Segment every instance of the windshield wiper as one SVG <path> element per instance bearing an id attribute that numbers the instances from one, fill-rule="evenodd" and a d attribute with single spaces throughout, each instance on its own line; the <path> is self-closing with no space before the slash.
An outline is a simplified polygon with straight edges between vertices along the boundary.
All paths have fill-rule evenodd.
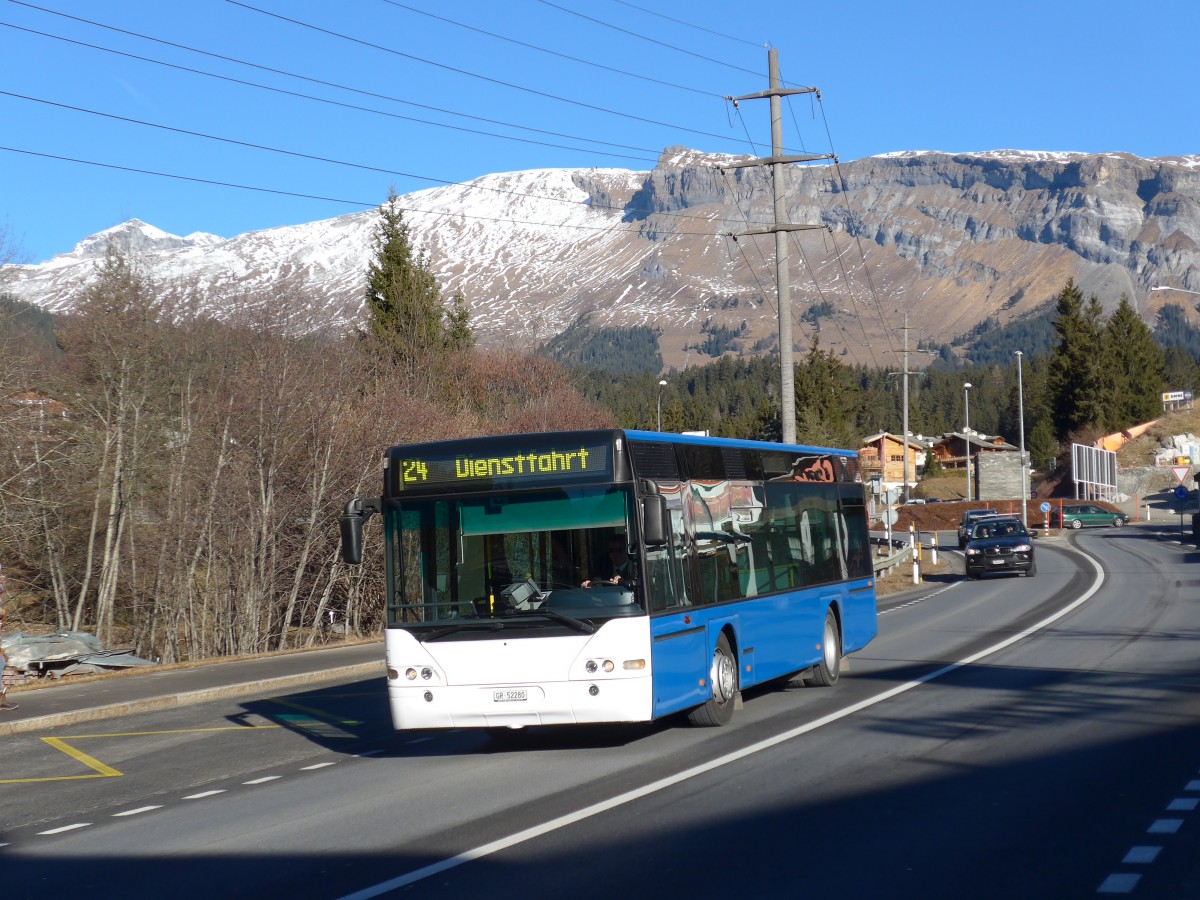
<path id="1" fill-rule="evenodd" d="M 590 635 L 596 631 L 596 627 L 590 622 L 573 617 L 552 609 L 541 608 L 516 614 L 523 618 L 537 616 L 549 618 L 567 625 L 573 629 Z"/>
<path id="2" fill-rule="evenodd" d="M 503 630 L 505 626 L 502 621 L 490 620 L 483 620 L 465 621 L 442 627 L 423 634 L 417 633 L 418 638 L 423 641 L 437 640 L 442 637 L 464 630 L 485 630 L 498 631 Z"/>

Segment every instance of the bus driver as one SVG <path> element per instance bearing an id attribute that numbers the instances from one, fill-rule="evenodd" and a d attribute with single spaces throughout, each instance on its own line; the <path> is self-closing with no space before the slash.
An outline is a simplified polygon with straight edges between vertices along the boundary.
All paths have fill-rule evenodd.
<path id="1" fill-rule="evenodd" d="M 613 535 L 608 542 L 607 555 L 601 561 L 597 569 L 596 577 L 583 582 L 582 587 L 586 588 L 596 584 L 610 584 L 615 585 L 628 583 L 633 573 L 633 564 L 629 554 L 628 546 L 623 537 L 619 535 Z"/>

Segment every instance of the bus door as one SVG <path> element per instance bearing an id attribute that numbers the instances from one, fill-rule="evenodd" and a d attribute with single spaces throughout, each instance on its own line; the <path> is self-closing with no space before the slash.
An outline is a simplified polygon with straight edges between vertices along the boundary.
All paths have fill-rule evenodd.
<path id="1" fill-rule="evenodd" d="M 685 567 L 687 552 L 683 507 L 683 486 L 676 482 L 658 484 L 659 491 L 665 499 L 670 523 L 670 541 L 663 547 L 647 547 L 647 598 L 651 612 L 652 666 L 654 689 L 654 716 L 658 717 L 697 705 L 708 699 L 705 689 L 699 685 L 699 673 L 704 672 L 709 652 L 703 621 L 696 619 Z"/>

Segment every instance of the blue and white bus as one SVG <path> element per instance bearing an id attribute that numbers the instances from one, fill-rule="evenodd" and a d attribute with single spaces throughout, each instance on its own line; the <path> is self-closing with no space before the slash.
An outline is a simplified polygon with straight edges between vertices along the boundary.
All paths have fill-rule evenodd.
<path id="1" fill-rule="evenodd" d="M 396 729 L 501 727 L 586 723 L 644 722 L 684 711 L 697 725 L 724 725 L 741 702 L 741 689 L 785 676 L 802 675 L 810 685 L 831 685 L 838 680 L 843 655 L 866 645 L 877 632 L 877 617 L 865 495 L 854 451 L 638 431 L 600 430 L 497 436 L 391 447 L 385 454 L 383 494 L 349 501 L 340 520 L 344 558 L 349 565 L 362 562 L 363 522 L 374 512 L 382 513 L 387 607 L 386 652 L 390 707 Z"/>

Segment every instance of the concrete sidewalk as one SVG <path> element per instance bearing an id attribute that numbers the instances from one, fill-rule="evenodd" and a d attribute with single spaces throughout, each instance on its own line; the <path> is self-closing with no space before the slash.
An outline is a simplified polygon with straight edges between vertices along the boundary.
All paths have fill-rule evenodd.
<path id="1" fill-rule="evenodd" d="M 217 699 L 280 691 L 343 677 L 385 677 L 384 649 L 382 640 L 365 643 L 284 654 L 249 660 L 216 661 L 192 668 L 138 669 L 128 674 L 74 682 L 68 680 L 32 690 L 10 689 L 7 700 L 18 705 L 18 709 L 0 712 L 0 737 L 134 713 L 200 703 Z"/>

